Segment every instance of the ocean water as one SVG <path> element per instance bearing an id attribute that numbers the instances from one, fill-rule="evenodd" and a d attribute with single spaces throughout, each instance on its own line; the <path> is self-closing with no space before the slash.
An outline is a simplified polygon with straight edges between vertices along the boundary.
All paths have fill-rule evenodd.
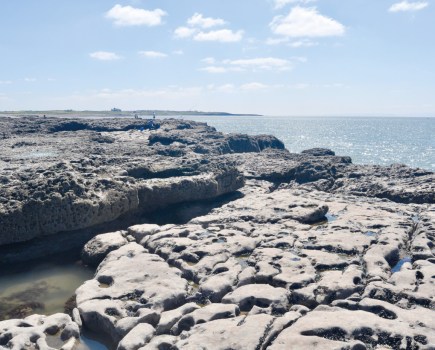
<path id="1" fill-rule="evenodd" d="M 188 116 L 182 118 L 198 121 L 206 122 L 218 130 L 226 133 L 267 134 L 273 134 L 285 143 L 286 148 L 292 152 L 299 152 L 306 149 L 317 147 L 331 148 L 338 155 L 350 156 L 355 164 L 374 164 L 387 165 L 395 163 L 399 163 L 414 167 L 435 171 L 435 118 L 394 118 L 384 117 L 380 118 L 338 117 L 305 117 L 233 116 Z"/>

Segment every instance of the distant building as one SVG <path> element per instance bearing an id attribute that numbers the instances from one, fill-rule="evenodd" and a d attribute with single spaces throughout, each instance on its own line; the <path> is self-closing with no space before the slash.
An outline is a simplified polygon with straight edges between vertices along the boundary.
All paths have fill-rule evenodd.
<path id="1" fill-rule="evenodd" d="M 111 111 L 114 112 L 122 112 L 122 110 L 118 108 L 112 108 Z"/>

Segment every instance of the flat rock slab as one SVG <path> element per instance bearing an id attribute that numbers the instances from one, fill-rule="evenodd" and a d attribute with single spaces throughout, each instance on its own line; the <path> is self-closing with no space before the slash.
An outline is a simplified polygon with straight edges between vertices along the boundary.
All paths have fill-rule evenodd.
<path id="1" fill-rule="evenodd" d="M 396 349 L 416 348 L 423 349 L 431 349 L 435 343 L 435 334 L 433 326 L 422 322 L 425 326 L 419 326 L 419 313 L 414 311 L 412 319 L 406 320 L 403 317 L 399 320 L 374 313 L 376 307 L 368 311 L 355 310 L 351 311 L 336 307 L 320 306 L 318 308 L 301 318 L 293 326 L 283 330 L 269 348 L 274 350 L 281 349 L 288 349 L 289 344 L 298 349 L 341 349 L 345 348 L 356 349 L 366 349 L 366 344 L 373 347 L 384 346 Z M 426 315 L 422 315 L 424 320 L 429 312 L 423 310 Z"/>
<path id="2" fill-rule="evenodd" d="M 226 295 L 222 300 L 223 303 L 235 304 L 239 306 L 242 311 L 249 311 L 254 306 L 258 306 L 262 308 L 270 307 L 278 312 L 282 312 L 287 309 L 289 295 L 287 290 L 283 288 L 276 288 L 266 284 L 253 284 L 251 285 L 246 285 L 238 288 L 234 291 Z"/>
<path id="3" fill-rule="evenodd" d="M 417 348 L 430 350 L 435 344 L 433 336 L 435 259 L 433 255 L 433 205 L 405 205 L 386 200 L 342 194 L 333 194 L 300 187 L 279 189 L 268 192 L 264 182 L 249 180 L 243 196 L 183 225 L 135 225 L 127 229 L 128 237 L 138 243 L 128 243 L 109 253 L 100 265 L 94 279 L 86 283 L 77 290 L 78 305 L 84 324 L 128 348 L 155 349 L 289 349 L 364 349 L 388 347 L 395 349 Z M 321 220 L 313 224 L 302 223 L 294 213 L 305 213 L 325 205 L 330 209 Z M 424 245 L 424 259 L 413 260 L 419 247 Z"/>
<path id="4" fill-rule="evenodd" d="M 222 350 L 230 349 L 239 350 L 255 349 L 262 343 L 262 339 L 275 318 L 269 315 L 254 315 L 246 317 L 237 317 L 229 319 L 212 321 L 207 323 L 195 326 L 192 330 L 183 334 L 183 339 L 179 339 L 174 346 L 179 349 L 193 349 Z"/>
<path id="5" fill-rule="evenodd" d="M 76 291 L 77 305 L 84 322 L 85 326 L 110 336 L 114 340 L 118 341 L 138 323 L 149 323 L 156 326 L 159 320 L 161 312 L 177 308 L 185 303 L 188 282 L 180 277 L 181 273 L 176 269 L 169 266 L 163 259 L 156 255 L 150 254 L 141 246 L 135 243 L 130 243 L 110 253 L 100 265 L 93 280 L 87 281 Z"/>

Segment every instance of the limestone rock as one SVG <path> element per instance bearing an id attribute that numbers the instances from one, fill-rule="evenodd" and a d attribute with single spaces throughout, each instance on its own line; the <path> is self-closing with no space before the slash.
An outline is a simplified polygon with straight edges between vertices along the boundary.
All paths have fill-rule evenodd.
<path id="1" fill-rule="evenodd" d="M 141 323 L 136 326 L 122 339 L 117 348 L 117 350 L 136 350 L 145 345 L 151 340 L 155 333 L 155 329 L 150 325 L 145 323 Z"/>
<path id="2" fill-rule="evenodd" d="M 288 304 L 288 293 L 286 289 L 282 288 L 276 288 L 266 284 L 253 284 L 239 287 L 234 291 L 228 294 L 222 299 L 222 303 L 226 303 L 239 305 L 240 311 L 249 311 L 254 305 L 262 308 L 271 306 L 276 312 L 283 312 L 286 308 Z"/>
<path id="3" fill-rule="evenodd" d="M 55 348 L 60 349 L 69 349 L 76 344 L 79 338 L 79 326 L 71 320 L 69 316 L 65 314 L 56 314 L 49 316 L 44 316 L 35 314 L 21 320 L 17 319 L 0 321 L 0 347 L 3 349 L 21 350 L 30 348 L 49 349 Z"/>
<path id="4" fill-rule="evenodd" d="M 180 278 L 180 272 L 173 268 L 169 267 L 165 261 L 156 255 L 150 254 L 141 246 L 134 243 L 130 243 L 110 253 L 100 265 L 93 280 L 87 281 L 76 291 L 78 308 L 82 317 L 85 326 L 97 332 L 103 333 L 111 337 L 116 343 L 139 323 L 148 323 L 154 326 L 158 324 L 161 312 L 173 309 L 183 304 L 186 298 L 187 281 Z"/>
<path id="5" fill-rule="evenodd" d="M 127 239 L 126 239 L 121 231 L 117 231 L 115 232 L 98 235 L 89 241 L 84 247 L 81 254 L 82 260 L 85 264 L 92 266 L 98 266 L 108 253 L 119 248 L 124 245 L 128 243 Z"/>

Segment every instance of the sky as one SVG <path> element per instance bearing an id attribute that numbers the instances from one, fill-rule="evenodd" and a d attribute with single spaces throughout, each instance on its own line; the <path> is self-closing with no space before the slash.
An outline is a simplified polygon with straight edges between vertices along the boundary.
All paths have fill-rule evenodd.
<path id="1" fill-rule="evenodd" d="M 125 110 L 193 110 L 292 116 L 435 116 L 435 0 L 115 0 L 0 0 L 0 110 L 108 110 L 115 107 Z"/>

